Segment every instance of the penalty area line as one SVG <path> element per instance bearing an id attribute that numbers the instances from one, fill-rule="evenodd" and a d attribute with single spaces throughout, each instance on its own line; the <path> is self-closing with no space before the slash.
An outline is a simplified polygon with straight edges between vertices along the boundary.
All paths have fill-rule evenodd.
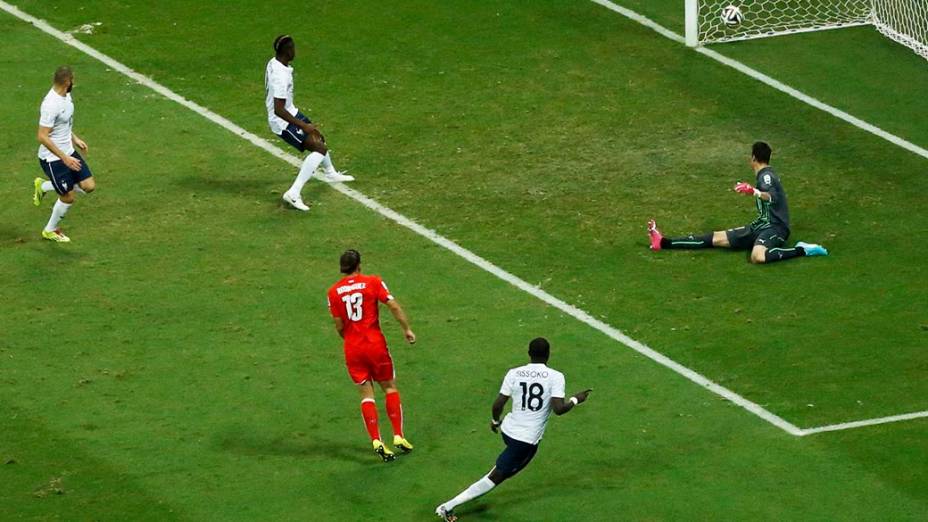
<path id="1" fill-rule="evenodd" d="M 600 332 L 614 340 L 771 424 L 794 436 L 802 436 L 802 430 L 796 426 L 753 402 L 624 334 L 618 329 L 508 272 L 430 229 L 423 226 L 387 207 L 358 191 L 339 184 L 331 184 L 332 188 L 368 208 L 457 255 L 474 265 Z M 183 106 L 291 165 L 298 167 L 302 164 L 298 157 L 285 152 L 268 141 L 248 131 L 222 116 L 181 96 L 173 91 L 45 22 L 1 0 L 0 9 L 93 58 L 142 85 Z"/>
<path id="2" fill-rule="evenodd" d="M 928 159 L 928 150 L 837 108 L 821 101 L 763 73 L 737 60 L 727 57 L 716 51 L 701 46 L 694 48 L 696 52 L 734 69 L 752 78 L 815 108 L 825 112 L 854 126 L 924 158 Z M 608 0 L 589 0 L 594 3 L 606 8 L 642 25 L 675 42 L 685 45 L 685 38 L 681 35 L 632 10 L 616 4 Z"/>
<path id="3" fill-rule="evenodd" d="M 928 410 L 921 411 L 884 417 L 860 420 L 843 423 L 803 429 L 801 435 L 804 436 L 820 433 L 846 430 L 864 427 L 905 421 L 923 418 L 928 418 Z"/>

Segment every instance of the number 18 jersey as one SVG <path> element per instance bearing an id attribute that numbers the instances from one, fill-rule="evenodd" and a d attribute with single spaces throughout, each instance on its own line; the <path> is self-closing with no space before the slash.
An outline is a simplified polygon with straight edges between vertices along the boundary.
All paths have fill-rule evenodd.
<path id="1" fill-rule="evenodd" d="M 562 373 L 540 363 L 532 363 L 508 370 L 499 393 L 512 398 L 512 410 L 503 420 L 501 430 L 509 437 L 535 446 L 542 439 L 551 410 L 551 397 L 565 398 L 565 379 Z"/>
<path id="2" fill-rule="evenodd" d="M 328 292 L 328 307 L 332 316 L 341 318 L 344 323 L 344 345 L 346 350 L 357 348 L 386 348 L 386 342 L 380 327 L 378 305 L 394 299 L 387 287 L 380 277 L 372 275 L 362 275 L 345 276 L 332 286 Z"/>

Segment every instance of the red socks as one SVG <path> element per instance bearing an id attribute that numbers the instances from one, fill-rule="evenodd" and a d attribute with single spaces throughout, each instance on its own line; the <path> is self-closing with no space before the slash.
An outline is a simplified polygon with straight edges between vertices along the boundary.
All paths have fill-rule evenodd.
<path id="1" fill-rule="evenodd" d="M 363 419 L 371 440 L 380 440 L 380 435 L 378 423 L 378 415 L 375 403 L 373 399 L 363 399 L 361 402 L 361 410 Z M 389 395 L 388 397 L 388 405 L 389 403 Z"/>
<path id="2" fill-rule="evenodd" d="M 386 393 L 386 410 L 392 426 L 394 434 L 403 437 L 403 418 L 402 409 L 399 392 Z"/>
<path id="3" fill-rule="evenodd" d="M 394 434 L 403 437 L 403 416 L 399 392 L 392 392 L 386 394 L 385 398 L 387 414 L 390 420 Z M 378 415 L 376 405 L 374 399 L 363 399 L 361 402 L 361 410 L 364 423 L 369 435 L 372 440 L 379 440 L 381 439 L 378 423 Z"/>

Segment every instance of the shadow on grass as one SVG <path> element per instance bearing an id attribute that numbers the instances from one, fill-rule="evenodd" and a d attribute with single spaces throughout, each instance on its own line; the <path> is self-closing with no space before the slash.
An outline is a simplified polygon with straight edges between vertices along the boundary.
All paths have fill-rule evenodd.
<path id="1" fill-rule="evenodd" d="M 376 456 L 366 450 L 366 444 L 350 443 L 326 439 L 312 438 L 302 434 L 264 434 L 259 427 L 253 431 L 246 431 L 242 429 L 232 430 L 216 437 L 216 446 L 224 451 L 247 456 L 284 456 L 314 459 L 333 459 L 364 464 L 375 462 Z"/>

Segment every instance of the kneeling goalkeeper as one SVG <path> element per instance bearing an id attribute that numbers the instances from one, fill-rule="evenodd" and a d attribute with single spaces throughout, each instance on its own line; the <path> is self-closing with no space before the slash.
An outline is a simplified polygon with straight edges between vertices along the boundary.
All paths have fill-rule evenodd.
<path id="1" fill-rule="evenodd" d="M 768 143 L 756 142 L 752 148 L 751 164 L 756 176 L 756 188 L 747 183 L 740 182 L 733 188 L 736 192 L 754 196 L 758 215 L 752 223 L 746 226 L 674 239 L 664 237 L 658 229 L 653 219 L 649 221 L 648 226 L 652 250 L 673 249 L 698 249 L 716 247 L 738 250 L 751 250 L 750 263 L 760 264 L 807 256 L 829 255 L 825 248 L 817 244 L 798 242 L 791 248 L 783 248 L 789 236 L 789 214 L 786 195 L 779 178 L 769 164 L 772 151 Z"/>

